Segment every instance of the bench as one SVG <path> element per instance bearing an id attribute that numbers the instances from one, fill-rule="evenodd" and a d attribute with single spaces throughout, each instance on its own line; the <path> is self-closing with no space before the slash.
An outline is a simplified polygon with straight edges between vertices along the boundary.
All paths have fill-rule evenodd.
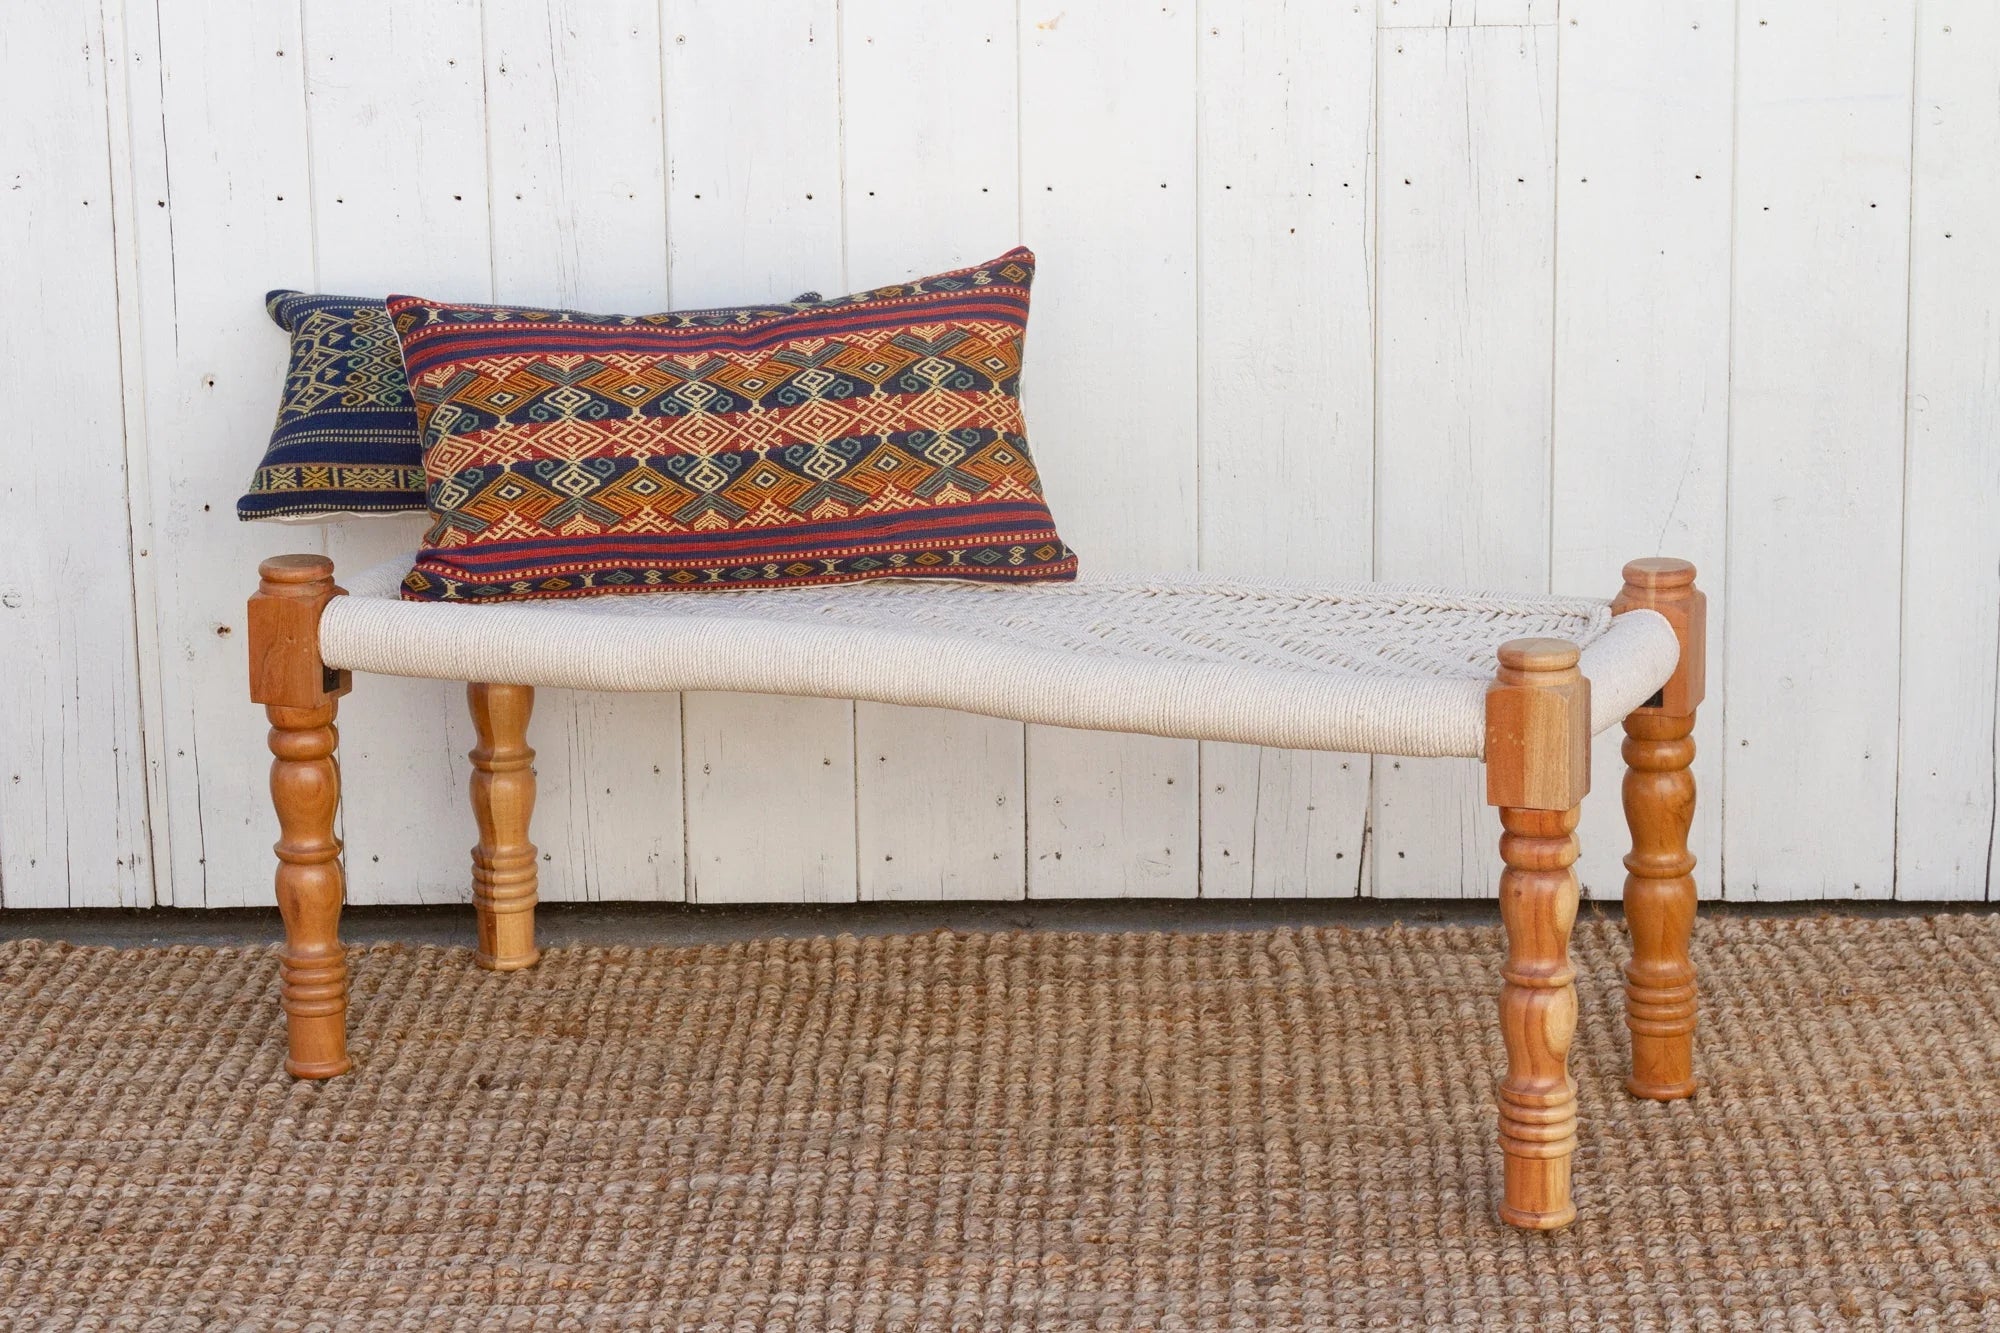
<path id="1" fill-rule="evenodd" d="M 368 570 L 342 590 L 327 558 L 292 554 L 264 561 L 248 618 L 251 697 L 269 713 L 273 797 L 280 826 L 276 891 L 285 926 L 280 982 L 292 1075 L 326 1079 L 346 1072 L 347 962 L 337 933 L 344 888 L 335 822 L 340 792 L 334 717 L 354 671 L 464 681 L 476 730 L 470 794 L 480 836 L 470 864 L 480 966 L 505 971 L 533 966 L 538 855 L 528 836 L 536 783 L 526 733 L 536 687 L 637 691 L 726 690 L 817 696 L 949 708 L 1050 725 L 1344 752 L 1481 758 L 1502 828 L 1499 904 L 1508 939 L 1499 1006 L 1508 1067 L 1498 1086 L 1505 1222 L 1545 1230 L 1570 1223 L 1577 1098 L 1566 1064 L 1577 1008 L 1567 944 L 1578 901 L 1576 830 L 1594 732 L 1624 724 L 1624 805 L 1634 840 L 1623 897 L 1633 953 L 1625 972 L 1633 1095 L 1668 1101 L 1693 1093 L 1694 974 L 1688 952 L 1696 901 L 1687 837 L 1694 805 L 1691 733 L 1703 691 L 1705 601 L 1688 562 L 1657 557 L 1628 563 L 1617 599 L 1470 593 L 1422 585 L 1247 582 L 1198 577 L 1098 578 L 1020 586 L 880 580 L 845 586 L 624 596 L 472 606 L 399 600 L 407 558 Z"/>

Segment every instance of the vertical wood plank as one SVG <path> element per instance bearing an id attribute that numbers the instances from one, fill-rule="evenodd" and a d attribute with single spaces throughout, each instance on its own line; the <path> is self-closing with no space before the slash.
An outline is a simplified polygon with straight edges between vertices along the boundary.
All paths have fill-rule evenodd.
<path id="1" fill-rule="evenodd" d="M 938 709 L 905 709 L 859 702 L 856 706 L 856 791 L 860 897 L 864 901 L 1014 899 L 1025 895 L 1024 735 L 1020 724 Z"/>
<path id="2" fill-rule="evenodd" d="M 847 0 L 842 8 L 844 72 L 842 79 L 847 270 L 858 285 L 884 283 L 992 258 L 1018 242 L 1019 216 L 1015 6 L 1013 0 L 967 0 L 931 11 L 922 23 L 909 23 L 907 7 L 893 0 Z M 1024 731 L 1020 724 L 942 710 L 910 709 L 863 702 L 855 704 L 856 800 L 859 894 L 862 900 L 1019 898 L 1025 893 Z M 957 109 L 953 115 L 911 116 L 911 106 Z"/>
<path id="3" fill-rule="evenodd" d="M 1730 490 L 1725 846 L 1732 898 L 1888 896 L 1893 880 L 1899 650 L 1910 164 L 1913 0 L 1856 0 L 1836 6 L 1796 2 L 1742 6 L 1738 34 L 1738 125 Z"/>
<path id="4" fill-rule="evenodd" d="M 271 905 L 271 846 L 277 830 L 267 788 L 266 718 L 248 701 L 241 616 L 261 558 L 290 551 L 319 552 L 323 534 L 314 526 L 239 523 L 233 509 L 268 439 L 286 360 L 285 338 L 262 309 L 264 289 L 313 285 L 312 232 L 302 52 L 296 11 L 243 3 L 200 10 L 167 6 L 157 13 L 157 140 L 134 162 L 135 223 L 147 446 L 152 455 L 147 520 L 155 618 L 140 629 L 157 643 L 164 802 L 153 816 L 170 824 L 172 902 L 179 906 Z"/>
<path id="5" fill-rule="evenodd" d="M 8 180 L 0 202 L 0 304 L 0 360 L 17 392 L 10 395 L 8 465 L 0 482 L 0 704 L 0 907 L 151 906 L 152 881 L 128 519 L 126 478 L 121 375 L 139 375 L 139 366 L 122 366 L 108 102 L 106 34 L 96 6 L 26 6 L 0 27 L 0 61 L 9 73 L 0 90 L 0 153 Z"/>
<path id="6" fill-rule="evenodd" d="M 2000 871 L 1994 864 L 1996 668 L 2000 668 L 2000 355 L 2000 229 L 1993 220 L 2000 209 L 2000 12 L 1975 0 L 1923 0 L 1918 11 L 1911 228 L 1908 397 L 1896 883 L 1896 897 L 1917 900 L 1985 898 Z"/>
<path id="7" fill-rule="evenodd" d="M 1210 573 L 1248 577 L 1367 579 L 1372 573 L 1373 335 L 1372 180 L 1375 24 L 1372 8 L 1356 5 L 1267 7 L 1244 0 L 1206 0 L 1199 11 L 1199 535 L 1201 568 Z M 1206 897 L 1334 896 L 1356 893 L 1368 810 L 1370 758 L 1205 742 L 1201 748 L 1201 894 Z"/>
<path id="8" fill-rule="evenodd" d="M 163 210 L 166 148 L 162 117 L 158 12 L 100 0 L 107 74 L 107 144 L 113 200 L 114 278 L 117 289 L 128 556 L 130 561 L 141 756 L 145 786 L 145 869 L 149 891 L 140 894 L 140 905 L 172 905 L 172 841 L 166 778 L 159 607 L 153 522 L 144 272 L 148 256 L 158 252 L 152 215 Z"/>
<path id="9" fill-rule="evenodd" d="M 1376 575 L 1384 580 L 1418 580 L 1501 590 L 1542 591 L 1548 580 L 1556 38 L 1547 27 L 1428 27 L 1384 32 L 1379 47 Z M 1499 865 L 1477 762 L 1383 758 L 1375 764 L 1373 892 L 1384 897 L 1486 895 L 1496 890 Z"/>
<path id="10" fill-rule="evenodd" d="M 1201 746 L 1201 896 L 1211 898 L 1303 898 L 1356 896 L 1362 887 L 1371 769 L 1370 756 L 1324 752 L 1299 752 L 1212 742 Z"/>
<path id="11" fill-rule="evenodd" d="M 703 903 L 758 902 L 848 903 L 855 900 L 853 749 L 846 713 L 805 707 L 822 701 L 759 695 L 688 695 L 684 730 L 690 900 Z M 815 751 L 804 747 L 815 738 L 826 743 Z"/>
<path id="12" fill-rule="evenodd" d="M 1624 562 L 1645 555 L 1677 555 L 1695 561 L 1710 604 L 1712 658 L 1721 660 L 1725 573 L 1729 287 L 1735 5 L 1732 0 L 1697 0 L 1674 6 L 1633 7 L 1610 0 L 1568 0 L 1560 28 L 1554 422 L 1552 583 L 1556 591 L 1612 595 Z M 1593 795 L 1583 806 L 1578 871 L 1587 895 L 1619 896 L 1630 842 L 1618 801 L 1623 731 L 1615 728 L 1596 738 Z M 1724 697 L 1712 686 L 1699 723 L 1696 763 L 1697 813 L 1691 841 L 1703 896 L 1720 895 Z"/>
<path id="13" fill-rule="evenodd" d="M 488 6 L 485 23 L 487 137 L 491 168 L 494 288 L 502 301 L 621 312 L 659 311 L 669 305 L 665 226 L 666 198 L 663 153 L 633 149 L 663 138 L 659 13 L 652 0 L 587 5 L 575 0 Z M 543 901 L 684 898 L 680 697 L 543 690 L 537 700 L 534 725 L 539 792 L 534 839 L 544 851 L 540 891 Z"/>
<path id="14" fill-rule="evenodd" d="M 669 237 L 673 302 L 681 308 L 788 299 L 802 291 L 843 292 L 838 28 L 835 0 L 784 0 L 761 7 L 754 23 L 727 0 L 668 0 L 663 33 L 669 185 Z M 683 707 L 689 895 L 694 902 L 851 901 L 856 897 L 853 706 L 843 701 L 690 693 Z"/>
<path id="15" fill-rule="evenodd" d="M 491 301 L 493 262 L 490 238 L 481 18 L 478 0 L 451 0 L 412 7 L 384 0 L 306 6 L 304 32 L 318 286 L 324 291 L 365 296 L 401 291 L 447 299 Z M 371 676 L 343 702 L 341 722 L 349 902 L 468 902 L 470 897 L 468 850 L 477 834 L 463 799 L 473 735 L 459 685 Z M 416 516 L 329 524 L 326 548 L 339 569 L 356 570 L 415 549 L 423 524 Z"/>
<path id="16" fill-rule="evenodd" d="M 1041 259 L 1025 380 L 1038 457 L 1058 522 L 1088 570 L 1162 571 L 1191 568 L 1196 560 L 1195 454 L 1196 290 L 1195 13 L 1192 5 L 1118 1 L 1085 7 L 1021 11 L 1021 182 L 1026 239 Z M 1029 727 L 1027 754 L 1029 893 L 1033 897 L 1192 896 L 1198 891 L 1198 747 L 1192 742 Z"/>

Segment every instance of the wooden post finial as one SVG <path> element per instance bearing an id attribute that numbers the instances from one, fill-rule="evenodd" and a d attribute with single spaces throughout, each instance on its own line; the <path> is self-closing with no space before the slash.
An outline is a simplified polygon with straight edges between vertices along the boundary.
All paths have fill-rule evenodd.
<path id="1" fill-rule="evenodd" d="M 1706 626 L 1707 597 L 1695 586 L 1696 568 L 1690 561 L 1668 557 L 1647 557 L 1627 563 L 1622 570 L 1624 584 L 1612 605 L 1614 615 L 1637 609 L 1653 610 L 1665 617 L 1674 628 L 1681 647 L 1680 662 L 1674 674 L 1662 688 L 1656 701 L 1640 709 L 1672 716 L 1692 716 L 1705 696 Z"/>
<path id="2" fill-rule="evenodd" d="M 1627 563 L 1622 571 L 1625 582 L 1631 586 L 1649 589 L 1666 589 L 1693 586 L 1697 573 L 1696 566 L 1690 561 L 1675 557 L 1656 556 L 1639 558 Z"/>
<path id="3" fill-rule="evenodd" d="M 320 555 L 294 554 L 269 557 L 259 565 L 260 585 L 246 609 L 251 701 L 271 706 L 312 709 L 348 692 L 352 684 L 347 673 L 326 667 L 319 649 L 319 618 L 327 602 L 344 592 L 333 581 L 333 561 Z"/>
<path id="4" fill-rule="evenodd" d="M 1578 668 L 1581 653 L 1575 644 L 1562 639 L 1528 638 L 1506 642 L 1498 649 L 1498 667 L 1486 698 L 1486 761 L 1488 804 L 1503 807 L 1564 811 L 1578 804 L 1589 789 L 1589 684 Z"/>
<path id="5" fill-rule="evenodd" d="M 1502 644 L 1496 653 L 1501 670 L 1525 683 L 1543 684 L 1556 683 L 1539 678 L 1554 673 L 1564 673 L 1577 668 L 1581 656 L 1579 648 L 1568 640 L 1543 637 L 1514 639 Z"/>
<path id="6" fill-rule="evenodd" d="M 323 583 L 331 583 L 335 566 L 330 558 L 314 554 L 282 554 L 265 559 L 259 566 L 260 580 L 267 585 L 280 585 L 261 589 L 273 595 L 283 595 L 282 586 Z"/>

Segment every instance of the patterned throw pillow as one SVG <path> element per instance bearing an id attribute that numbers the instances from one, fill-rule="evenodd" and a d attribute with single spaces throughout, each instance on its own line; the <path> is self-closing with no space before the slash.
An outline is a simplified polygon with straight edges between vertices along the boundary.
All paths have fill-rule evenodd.
<path id="1" fill-rule="evenodd" d="M 494 601 L 660 590 L 795 586 L 891 576 L 1015 581 L 1074 578 L 1077 558 L 1057 534 L 1028 451 L 1017 391 L 1034 256 L 1020 248 L 988 264 L 833 300 L 636 317 L 445 304 L 403 295 L 388 298 L 417 404 L 433 521 L 402 594 L 416 600 Z"/>
<path id="2" fill-rule="evenodd" d="M 272 319 L 291 335 L 290 361 L 275 427 L 264 457 L 237 509 L 240 519 L 314 518 L 336 513 L 415 510 L 425 507 L 424 482 L 416 418 L 394 329 L 381 301 L 280 290 L 268 294 L 266 304 Z"/>

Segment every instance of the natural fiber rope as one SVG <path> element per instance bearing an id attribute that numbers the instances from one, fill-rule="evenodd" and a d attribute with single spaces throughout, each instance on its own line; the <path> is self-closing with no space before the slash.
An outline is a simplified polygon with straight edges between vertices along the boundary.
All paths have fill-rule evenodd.
<path id="1" fill-rule="evenodd" d="M 1597 731 L 1615 724 L 1657 690 L 1675 668 L 1679 647 L 1665 620 L 1648 611 L 1613 618 L 1603 600 L 1462 592 L 1424 585 L 1257 583 L 1195 578 L 1109 579 L 1005 587 L 953 581 L 879 580 L 827 588 L 641 594 L 474 606 L 399 601 L 396 592 L 407 559 L 363 571 L 323 615 L 322 652 L 331 665 L 378 673 L 596 690 L 740 690 L 946 707 L 1057 725 L 1362 753 L 1480 757 L 1484 741 L 1484 694 L 1499 644 L 1518 637 L 1561 637 L 1584 648 Z"/>
<path id="2" fill-rule="evenodd" d="M 1706 921 L 1698 932 L 1704 999 L 1697 1099 L 1665 1106 L 1626 1097 L 1616 924 L 1585 921 L 1576 935 L 1583 1009 L 1573 1059 L 1584 1117 L 1575 1229 L 1550 1237 L 1495 1222 L 1496 929 L 1285 930 L 1227 935 L 1015 935 L 769 940 L 689 950 L 555 949 L 531 973 L 485 974 L 460 950 L 370 948 L 355 959 L 354 1074 L 320 1085 L 286 1079 L 270 952 L 188 948 L 136 951 L 0 944 L 0 1325 L 23 1328 L 674 1328 L 696 1330 L 1575 1329 L 1992 1328 L 2000 1306 L 2000 917 Z"/>

